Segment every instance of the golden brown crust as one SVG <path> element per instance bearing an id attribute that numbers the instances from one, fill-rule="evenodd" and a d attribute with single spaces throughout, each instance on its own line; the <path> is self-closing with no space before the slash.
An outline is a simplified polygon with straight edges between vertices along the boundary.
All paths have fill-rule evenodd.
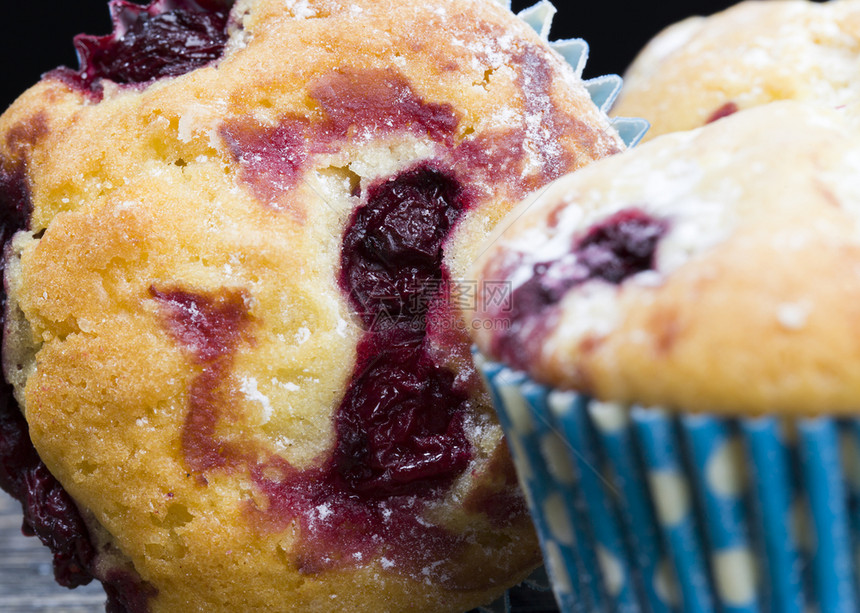
<path id="1" fill-rule="evenodd" d="M 498 455 L 504 444 L 483 392 L 475 391 L 470 435 L 475 458 L 451 491 L 423 517 L 459 537 L 455 557 L 422 573 L 392 567 L 383 554 L 344 569 L 319 570 L 303 558 L 299 522 L 266 514 L 272 502 L 251 475 L 250 457 L 276 457 L 299 470 L 314 466 L 334 445 L 332 416 L 350 379 L 362 326 L 336 283 L 343 229 L 368 186 L 425 159 L 449 168 L 465 184 L 474 205 L 449 244 L 447 259 L 453 278 L 461 276 L 485 232 L 518 200 L 546 181 L 623 147 L 570 68 L 533 32 L 494 2 L 441 0 L 430 4 L 390 0 L 316 1 L 250 0 L 237 3 L 233 15 L 239 22 L 222 61 L 178 77 L 130 88 L 104 83 L 104 99 L 96 102 L 57 78 L 47 78 L 23 95 L 0 119 L 0 158 L 24 168 L 33 208 L 28 231 L 15 235 L 6 269 L 10 300 L 3 359 L 42 459 L 141 577 L 157 590 L 152 611 L 460 611 L 488 601 L 529 572 L 540 556 L 529 519 L 523 512 L 501 521 L 487 516 L 487 500 L 514 492 L 515 482 Z M 190 291 L 219 316 L 240 318 L 213 357 L 180 342 L 170 318 L 171 292 Z M 258 164 L 258 144 L 296 137 L 306 148 L 297 166 Z M 218 449 L 188 438 L 188 409 L 208 393 L 221 412 L 193 414 Z M 241 460 L 225 467 L 214 464 L 225 447 Z M 213 392 L 201 384 L 223 374 Z M 355 111 L 362 121 L 337 117 Z M 361 104 L 377 105 L 364 116 Z"/>
<path id="2" fill-rule="evenodd" d="M 857 212 L 860 199 L 856 178 L 860 162 L 856 113 L 783 101 L 743 112 L 695 131 L 666 135 L 558 181 L 499 238 L 478 265 L 479 279 L 511 280 L 516 288 L 535 275 L 534 263 L 558 261 L 586 231 L 620 211 L 635 208 L 669 225 L 657 244 L 653 265 L 616 285 L 597 278 L 572 287 L 542 321 L 550 322 L 537 344 L 529 345 L 521 359 L 535 378 L 556 386 L 583 390 L 603 400 L 681 410 L 746 414 L 856 413 L 860 376 L 860 343 L 858 339 L 860 247 Z M 495 333 L 484 332 L 476 337 L 483 352 L 499 358 Z"/>
<path id="3" fill-rule="evenodd" d="M 646 140 L 665 133 L 695 128 L 728 113 L 777 100 L 791 99 L 815 101 L 835 107 L 849 103 L 857 97 L 860 68 L 857 57 L 860 46 L 860 3 L 855 0 L 833 0 L 821 3 L 804 0 L 748 0 L 710 17 L 691 17 L 668 27 L 652 39 L 633 62 L 624 75 L 624 86 L 612 114 L 646 118 L 651 124 Z"/>

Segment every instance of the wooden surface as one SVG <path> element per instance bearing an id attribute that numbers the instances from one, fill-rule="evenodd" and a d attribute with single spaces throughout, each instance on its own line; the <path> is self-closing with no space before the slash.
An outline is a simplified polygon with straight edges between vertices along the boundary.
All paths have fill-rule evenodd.
<path id="1" fill-rule="evenodd" d="M 50 553 L 36 537 L 25 537 L 21 531 L 21 508 L 19 503 L 0 490 L 0 613 L 103 613 L 105 598 L 103 590 L 98 582 L 71 590 L 62 587 L 54 582 Z"/>

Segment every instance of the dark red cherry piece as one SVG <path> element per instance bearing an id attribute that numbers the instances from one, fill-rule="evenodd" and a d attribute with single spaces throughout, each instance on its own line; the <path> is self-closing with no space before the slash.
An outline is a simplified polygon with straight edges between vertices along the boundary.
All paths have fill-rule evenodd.
<path id="1" fill-rule="evenodd" d="M 80 34 L 74 40 L 80 66 L 77 71 L 67 68 L 60 68 L 48 74 L 79 88 L 100 93 L 102 78 L 120 84 L 139 84 L 165 77 L 175 77 L 206 65 L 220 58 L 228 39 L 227 26 L 231 2 L 218 0 L 156 0 L 145 6 L 122 0 L 113 0 L 109 3 L 114 30 L 111 34 L 103 36 Z"/>
<path id="2" fill-rule="evenodd" d="M 494 353 L 518 368 L 527 368 L 532 346 L 536 347 L 541 342 L 541 336 L 548 328 L 548 313 L 564 296 L 569 290 L 590 280 L 601 280 L 615 285 L 638 273 L 653 269 L 657 245 L 668 229 L 668 222 L 658 219 L 638 208 L 628 208 L 614 214 L 589 228 L 585 233 L 574 238 L 569 254 L 552 261 L 536 263 L 533 267 L 533 275 L 513 292 L 504 312 L 494 313 L 495 317 L 505 319 L 508 325 L 500 328 L 493 342 Z"/>
<path id="3" fill-rule="evenodd" d="M 358 359 L 352 382 L 337 412 L 338 442 L 334 459 L 337 472 L 351 491 L 372 497 L 432 490 L 434 485 L 445 485 L 465 468 L 472 454 L 462 426 L 468 402 L 467 394 L 455 389 L 453 373 L 435 364 L 427 350 L 426 318 L 432 301 L 444 291 L 443 244 L 467 207 L 461 185 L 450 175 L 430 165 L 421 165 L 370 187 L 365 205 L 357 209 L 345 233 L 342 248 L 340 284 L 367 329 L 358 347 Z"/>

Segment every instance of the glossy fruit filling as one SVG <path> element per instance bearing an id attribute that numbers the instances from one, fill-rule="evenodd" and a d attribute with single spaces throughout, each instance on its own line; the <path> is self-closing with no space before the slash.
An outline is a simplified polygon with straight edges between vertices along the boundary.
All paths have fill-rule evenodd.
<path id="1" fill-rule="evenodd" d="M 592 279 L 600 279 L 617 285 L 634 274 L 654 269 L 654 258 L 659 240 L 668 229 L 665 221 L 657 219 L 642 210 L 634 208 L 620 211 L 592 227 L 580 238 L 576 241 L 573 252 L 577 260 L 576 273 L 569 279 L 573 285 Z M 552 270 L 549 266 L 546 273 Z"/>
<path id="2" fill-rule="evenodd" d="M 15 232 L 28 227 L 32 208 L 28 186 L 24 173 L 24 165 L 16 165 L 12 168 L 6 168 L 0 163 L 0 238 L 1 244 L 5 246 Z M 5 292 L 1 286 L 0 291 L 5 303 Z"/>
<path id="3" fill-rule="evenodd" d="M 186 289 L 153 289 L 151 297 L 163 305 L 168 331 L 187 349 L 200 373 L 191 386 L 182 443 L 188 466 L 203 477 L 210 471 L 246 470 L 269 499 L 265 520 L 300 519 L 303 545 L 299 567 L 307 572 L 353 564 L 380 554 L 384 569 L 389 563 L 444 582 L 437 566 L 465 538 L 426 523 L 424 512 L 467 467 L 473 454 L 466 432 L 470 398 L 429 347 L 428 321 L 443 294 L 446 278 L 441 248 L 469 203 L 455 174 L 426 163 L 370 187 L 344 233 L 340 285 L 366 331 L 359 343 L 353 380 L 335 414 L 336 449 L 315 467 L 298 472 L 276 456 L 264 458 L 252 444 L 231 446 L 218 439 L 216 423 L 230 408 L 229 382 L 233 351 L 249 340 L 253 325 L 241 296 L 229 293 L 203 296 Z M 400 131 L 448 147 L 457 176 L 470 185 L 486 182 L 521 195 L 568 169 L 571 154 L 555 146 L 554 138 L 563 132 L 591 136 L 592 129 L 555 107 L 548 95 L 550 71 L 537 54 L 523 56 L 530 69 L 520 85 L 529 104 L 529 116 L 540 117 L 551 139 L 527 144 L 526 123 L 454 144 L 461 117 L 448 105 L 423 101 L 395 71 L 341 70 L 327 76 L 310 91 L 326 119 L 318 124 L 287 116 L 274 134 L 251 121 L 223 127 L 221 137 L 233 148 L 241 174 L 263 201 L 275 202 L 300 178 L 308 159 L 353 137 L 357 124 L 361 138 Z M 80 70 L 58 69 L 52 75 L 99 98 L 104 80 L 131 85 L 183 74 L 220 59 L 226 43 L 230 0 L 155 0 L 146 6 L 112 0 L 114 32 L 107 36 L 79 36 L 75 43 L 80 59 Z M 0 412 L 0 484 L 25 503 L 25 522 L 53 547 L 59 582 L 69 585 L 85 582 L 92 576 L 94 550 L 77 507 L 41 463 L 27 436 L 26 424 L 7 386 Z M 27 223 L 29 202 L 23 172 L 0 173 L 0 192 L 4 242 Z M 104 576 L 109 611 L 143 611 L 152 592 L 137 576 L 119 571 Z M 524 514 L 522 499 L 487 491 L 469 502 L 475 510 L 497 513 L 499 523 Z M 523 167 L 537 150 L 540 173 L 524 179 Z M 296 155 L 279 165 L 284 148 Z"/>
<path id="4" fill-rule="evenodd" d="M 527 347 L 539 343 L 542 333 L 546 332 L 550 320 L 545 316 L 573 288 L 591 280 L 598 280 L 617 285 L 635 274 L 653 269 L 656 251 L 660 240 L 668 229 L 668 223 L 652 216 L 638 208 L 629 208 L 618 212 L 591 227 L 573 240 L 569 254 L 556 260 L 534 264 L 531 277 L 513 292 L 509 310 L 495 315 L 509 319 L 510 326 L 500 332 L 494 340 L 493 349 L 496 354 L 522 369 L 527 367 L 530 353 Z"/>
<path id="5" fill-rule="evenodd" d="M 254 441 L 219 437 L 217 424 L 233 410 L 230 392 L 234 354 L 244 345 L 253 346 L 256 324 L 241 293 L 225 291 L 200 295 L 187 290 L 151 288 L 150 294 L 160 305 L 166 329 L 201 369 L 190 385 L 188 410 L 183 428 L 182 445 L 186 465 L 203 488 L 211 472 L 249 472 L 268 502 L 261 507 L 249 502 L 248 512 L 253 522 L 281 528 L 296 519 L 302 528 L 295 562 L 303 572 L 314 573 L 328 568 L 356 565 L 385 553 L 385 559 L 402 571 L 420 573 L 436 561 L 448 559 L 451 551 L 464 545 L 462 538 L 421 519 L 428 503 L 441 497 L 453 480 L 465 470 L 473 455 L 465 429 L 471 400 L 451 371 L 438 364 L 429 347 L 427 320 L 446 288 L 442 245 L 467 207 L 463 190 L 453 176 L 431 164 L 422 164 L 367 188 L 363 205 L 356 209 L 344 232 L 339 283 L 366 331 L 358 346 L 353 378 L 333 418 L 336 438 L 333 452 L 324 454 L 310 467 L 298 470 L 279 456 L 263 450 Z M 509 513 L 517 511 L 511 500 L 499 499 Z M 483 499 L 473 501 L 479 509 Z"/>
<path id="6" fill-rule="evenodd" d="M 78 72 L 64 67 L 50 74 L 76 87 L 100 93 L 102 78 L 120 84 L 146 83 L 159 78 L 178 76 L 204 66 L 221 57 L 228 38 L 227 25 L 231 2 L 210 0 L 206 2 L 191 0 L 155 0 L 145 7 L 122 0 L 114 0 L 110 3 L 114 32 L 105 36 L 79 35 L 74 39 L 80 65 Z"/>
<path id="7" fill-rule="evenodd" d="M 737 112 L 739 108 L 735 102 L 729 101 L 718 108 L 710 114 L 705 123 L 711 123 L 720 119 L 731 115 Z"/>
<path id="8" fill-rule="evenodd" d="M 427 314 L 435 297 L 444 289 L 443 244 L 465 208 L 462 190 L 453 178 L 430 166 L 419 166 L 370 188 L 365 205 L 356 211 L 343 239 L 340 283 L 367 330 L 359 345 L 353 381 L 339 409 L 337 420 L 338 446 L 335 457 L 338 472 L 351 490 L 372 496 L 425 492 L 429 485 L 447 483 L 464 469 L 471 456 L 462 421 L 468 396 L 455 390 L 453 373 L 436 365 L 427 350 Z"/>
<path id="9" fill-rule="evenodd" d="M 54 577 L 61 586 L 72 587 L 88 584 L 92 580 L 91 567 L 95 553 L 88 536 L 88 532 L 73 501 L 41 461 L 29 438 L 27 425 L 16 404 L 10 386 L 4 385 L 2 404 L 0 411 L 0 486 L 13 497 L 21 502 L 24 515 L 22 529 L 25 534 L 38 537 L 53 553 Z"/>
<path id="10" fill-rule="evenodd" d="M 442 496 L 453 480 L 465 470 L 473 454 L 465 429 L 470 400 L 451 372 L 434 361 L 429 346 L 428 319 L 446 285 L 442 246 L 468 205 L 461 186 L 449 173 L 424 163 L 370 187 L 344 232 L 339 282 L 366 331 L 357 348 L 357 359 L 351 384 L 335 414 L 336 442 L 334 453 L 318 470 L 297 472 L 277 461 L 257 470 L 257 482 L 270 495 L 270 514 L 298 518 L 304 530 L 298 563 L 305 573 L 329 567 L 351 565 L 384 553 L 383 564 L 420 577 L 432 571 L 438 582 L 445 576 L 444 565 L 465 542 L 463 538 L 423 519 L 428 504 Z M 497 498 L 505 521 L 525 512 L 506 497 Z M 285 478 L 275 481 L 263 476 L 273 468 Z M 486 509 L 484 494 L 474 501 L 477 508 Z M 463 586 L 464 578 L 450 579 L 452 586 Z"/>

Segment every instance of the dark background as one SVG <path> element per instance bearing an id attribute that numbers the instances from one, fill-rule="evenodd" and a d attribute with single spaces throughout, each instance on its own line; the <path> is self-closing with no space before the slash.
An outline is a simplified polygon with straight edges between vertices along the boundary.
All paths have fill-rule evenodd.
<path id="1" fill-rule="evenodd" d="M 59 65 L 78 66 L 71 38 L 77 33 L 107 34 L 111 29 L 106 0 L 2 0 L 0 23 L 0 111 L 4 110 L 18 94 L 37 81 L 41 74 Z M 710 14 L 731 4 L 728 0 L 708 0 L 629 2 L 555 0 L 558 9 L 550 39 L 580 37 L 590 42 L 591 50 L 585 76 L 590 77 L 608 73 L 621 73 L 639 48 L 662 27 L 691 14 Z M 516 11 L 533 4 L 535 0 L 515 0 L 512 7 Z"/>

